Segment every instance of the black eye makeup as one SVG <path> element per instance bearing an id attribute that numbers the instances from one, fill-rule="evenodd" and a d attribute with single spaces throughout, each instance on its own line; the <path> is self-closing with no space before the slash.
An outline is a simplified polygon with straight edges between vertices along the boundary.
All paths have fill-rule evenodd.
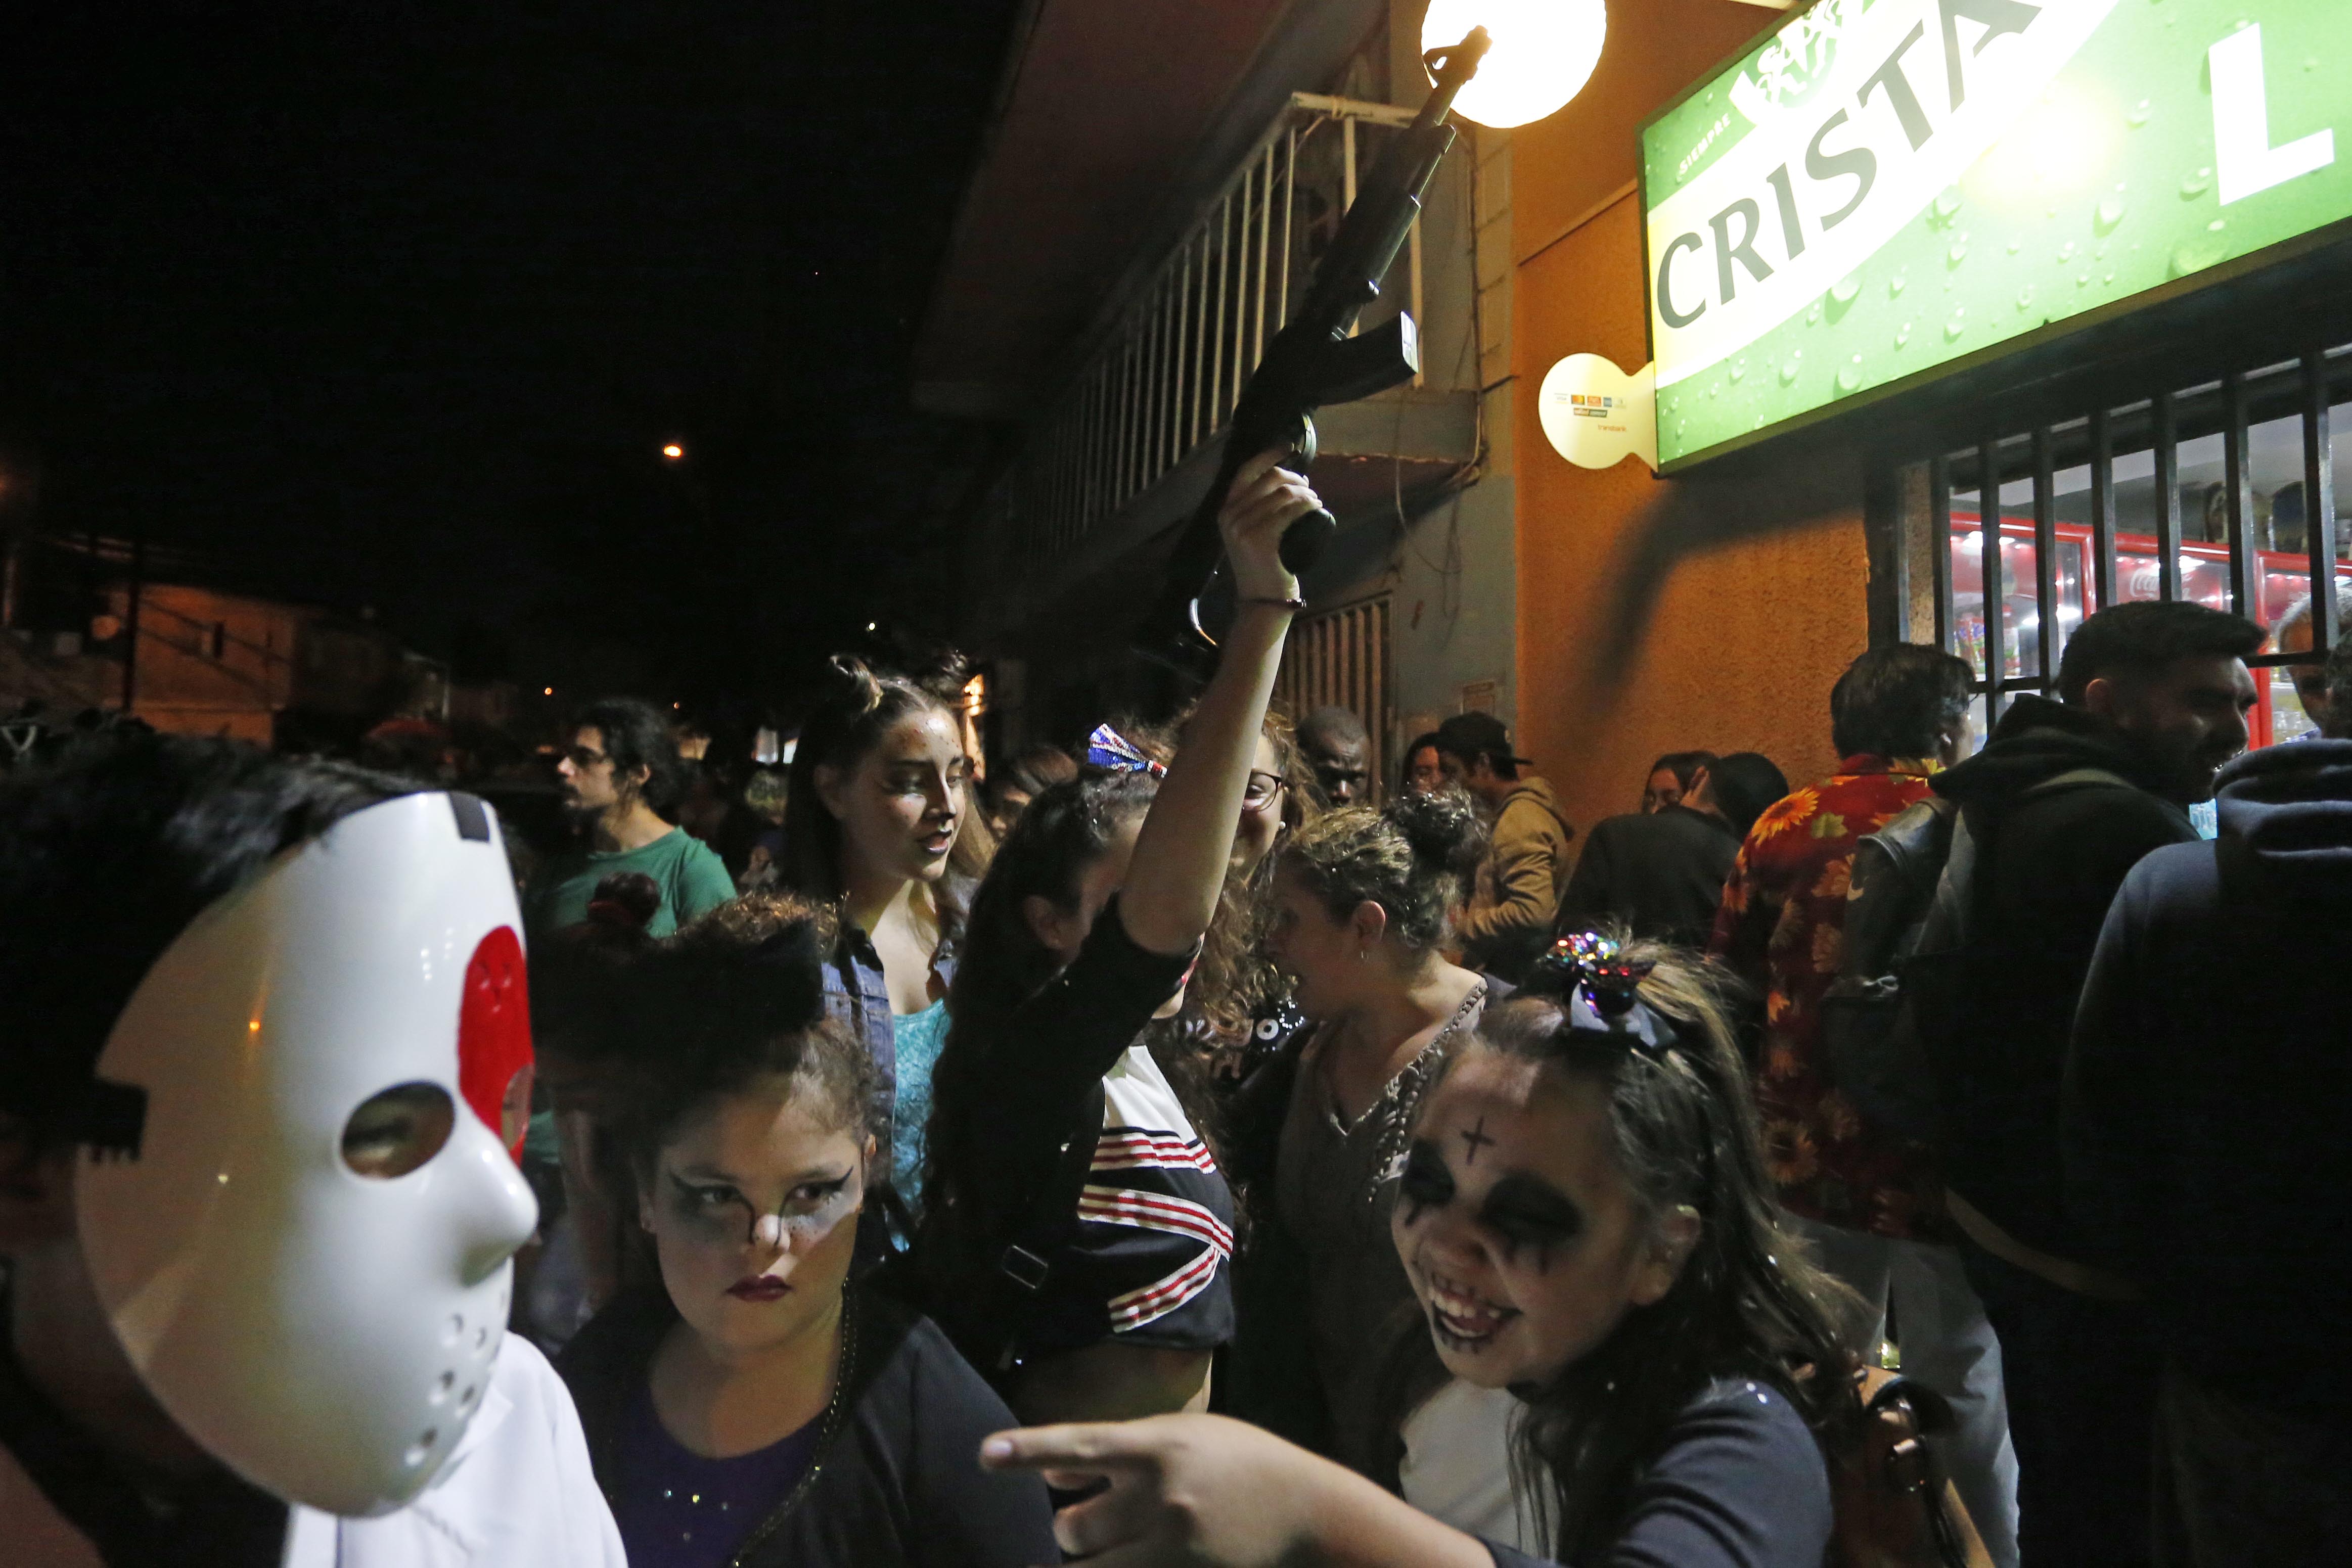
<path id="1" fill-rule="evenodd" d="M 1585 1229 L 1585 1216 L 1576 1204 L 1549 1184 L 1523 1175 L 1510 1174 L 1498 1180 L 1487 1194 L 1478 1218 L 1504 1241 L 1506 1263 L 1516 1263 L 1522 1248 L 1536 1248 L 1538 1271 L 1548 1268 L 1551 1248 L 1571 1244 Z"/>
<path id="2" fill-rule="evenodd" d="M 1399 1202 L 1405 1207 L 1404 1219 L 1408 1225 L 1417 1222 L 1428 1208 L 1444 1207 L 1454 1199 L 1457 1189 L 1454 1180 L 1436 1145 L 1428 1140 L 1418 1140 L 1410 1146 L 1399 1179 Z"/>
<path id="3" fill-rule="evenodd" d="M 761 1212 L 738 1187 L 730 1183 L 692 1179 L 675 1171 L 667 1172 L 667 1208 L 675 1220 L 703 1241 L 721 1245 L 784 1245 L 795 1239 L 813 1239 L 832 1228 L 864 1196 L 856 1166 L 837 1176 L 804 1180 L 792 1186 L 774 1213 Z"/>

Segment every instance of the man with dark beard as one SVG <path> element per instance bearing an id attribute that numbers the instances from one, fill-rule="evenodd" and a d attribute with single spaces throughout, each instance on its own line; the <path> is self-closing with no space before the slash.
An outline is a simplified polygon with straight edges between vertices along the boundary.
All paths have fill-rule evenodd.
<path id="1" fill-rule="evenodd" d="M 673 823 L 683 769 L 667 718 L 648 704 L 627 698 L 606 698 L 581 709 L 557 767 L 566 815 L 583 839 L 570 852 L 552 860 L 534 876 L 524 906 L 532 940 L 587 919 L 597 885 L 616 873 L 641 873 L 650 877 L 662 895 L 646 932 L 658 938 L 735 895 L 733 882 L 718 854 Z"/>
<path id="2" fill-rule="evenodd" d="M 2082 1261 L 2102 1256 L 2069 1223 L 2062 1196 L 2059 1092 L 2074 1013 L 2109 905 L 2131 868 L 2152 851 L 2198 838 L 2185 807 L 2212 798 L 2217 770 L 2245 747 L 2257 689 L 2244 662 L 2266 639 L 2255 622 L 2186 601 L 2122 603 L 2085 619 L 2067 644 L 2057 677 L 2058 698 L 2017 696 L 1981 753 L 1934 779 L 1933 789 L 1956 804 L 1974 858 L 1965 875 L 1957 837 L 1946 889 L 1965 910 L 1947 995 L 1915 998 L 1937 1065 L 1948 1213 L 1962 1234 L 1966 1268 L 1999 1337 L 2020 1478 L 2020 1550 L 2025 1566 L 2147 1562 L 2149 1446 L 2158 1354 L 2148 1317 L 2130 1284 Z"/>

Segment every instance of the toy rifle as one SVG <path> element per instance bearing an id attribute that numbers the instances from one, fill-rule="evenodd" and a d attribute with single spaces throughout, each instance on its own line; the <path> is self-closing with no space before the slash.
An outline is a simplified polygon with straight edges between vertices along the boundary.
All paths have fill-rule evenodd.
<path id="1" fill-rule="evenodd" d="M 1271 342 L 1235 404 L 1218 470 L 1170 558 L 1167 598 L 1151 622 L 1145 651 L 1189 666 L 1215 644 L 1200 620 L 1199 599 L 1221 561 L 1223 547 L 1217 519 L 1240 466 L 1259 453 L 1286 446 L 1294 467 L 1303 468 L 1316 456 L 1315 409 L 1369 397 L 1410 379 L 1419 369 L 1417 327 L 1404 312 L 1358 336 L 1349 336 L 1362 308 L 1379 297 L 1381 284 L 1421 211 L 1423 194 L 1457 132 L 1446 120 L 1456 95 L 1475 74 L 1491 42 L 1486 29 L 1476 26 L 1460 44 L 1426 55 L 1435 85 L 1415 120 L 1379 161 L 1317 268 L 1305 302 Z M 1302 572 L 1318 558 L 1338 525 L 1327 509 L 1292 522 L 1281 541 L 1281 559 L 1294 572 Z"/>

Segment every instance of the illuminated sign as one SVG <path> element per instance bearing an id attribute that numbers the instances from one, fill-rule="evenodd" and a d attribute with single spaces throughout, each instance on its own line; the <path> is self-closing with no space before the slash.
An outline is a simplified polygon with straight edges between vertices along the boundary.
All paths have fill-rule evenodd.
<path id="1" fill-rule="evenodd" d="M 2352 4 L 2326 0 L 1821 0 L 1642 130 L 1643 193 L 1659 462 L 1667 467 L 1993 347 L 2352 216 L 2352 141 L 2337 156 L 2337 131 L 2352 138 Z"/>

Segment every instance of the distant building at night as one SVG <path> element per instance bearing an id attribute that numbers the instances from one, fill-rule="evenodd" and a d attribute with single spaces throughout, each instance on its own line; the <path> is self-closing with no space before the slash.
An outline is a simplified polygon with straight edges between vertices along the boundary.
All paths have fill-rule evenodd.
<path id="1" fill-rule="evenodd" d="M 0 627 L 0 712 L 33 706 L 59 717 L 88 708 L 123 710 L 165 732 L 226 736 L 262 744 L 347 743 L 407 696 L 418 680 L 418 663 L 383 625 L 317 607 L 177 580 L 144 580 L 132 605 L 130 546 L 106 538 L 33 537 L 13 551 L 4 627 Z M 143 564 L 165 578 L 201 573 L 204 563 L 184 552 L 151 549 Z"/>

